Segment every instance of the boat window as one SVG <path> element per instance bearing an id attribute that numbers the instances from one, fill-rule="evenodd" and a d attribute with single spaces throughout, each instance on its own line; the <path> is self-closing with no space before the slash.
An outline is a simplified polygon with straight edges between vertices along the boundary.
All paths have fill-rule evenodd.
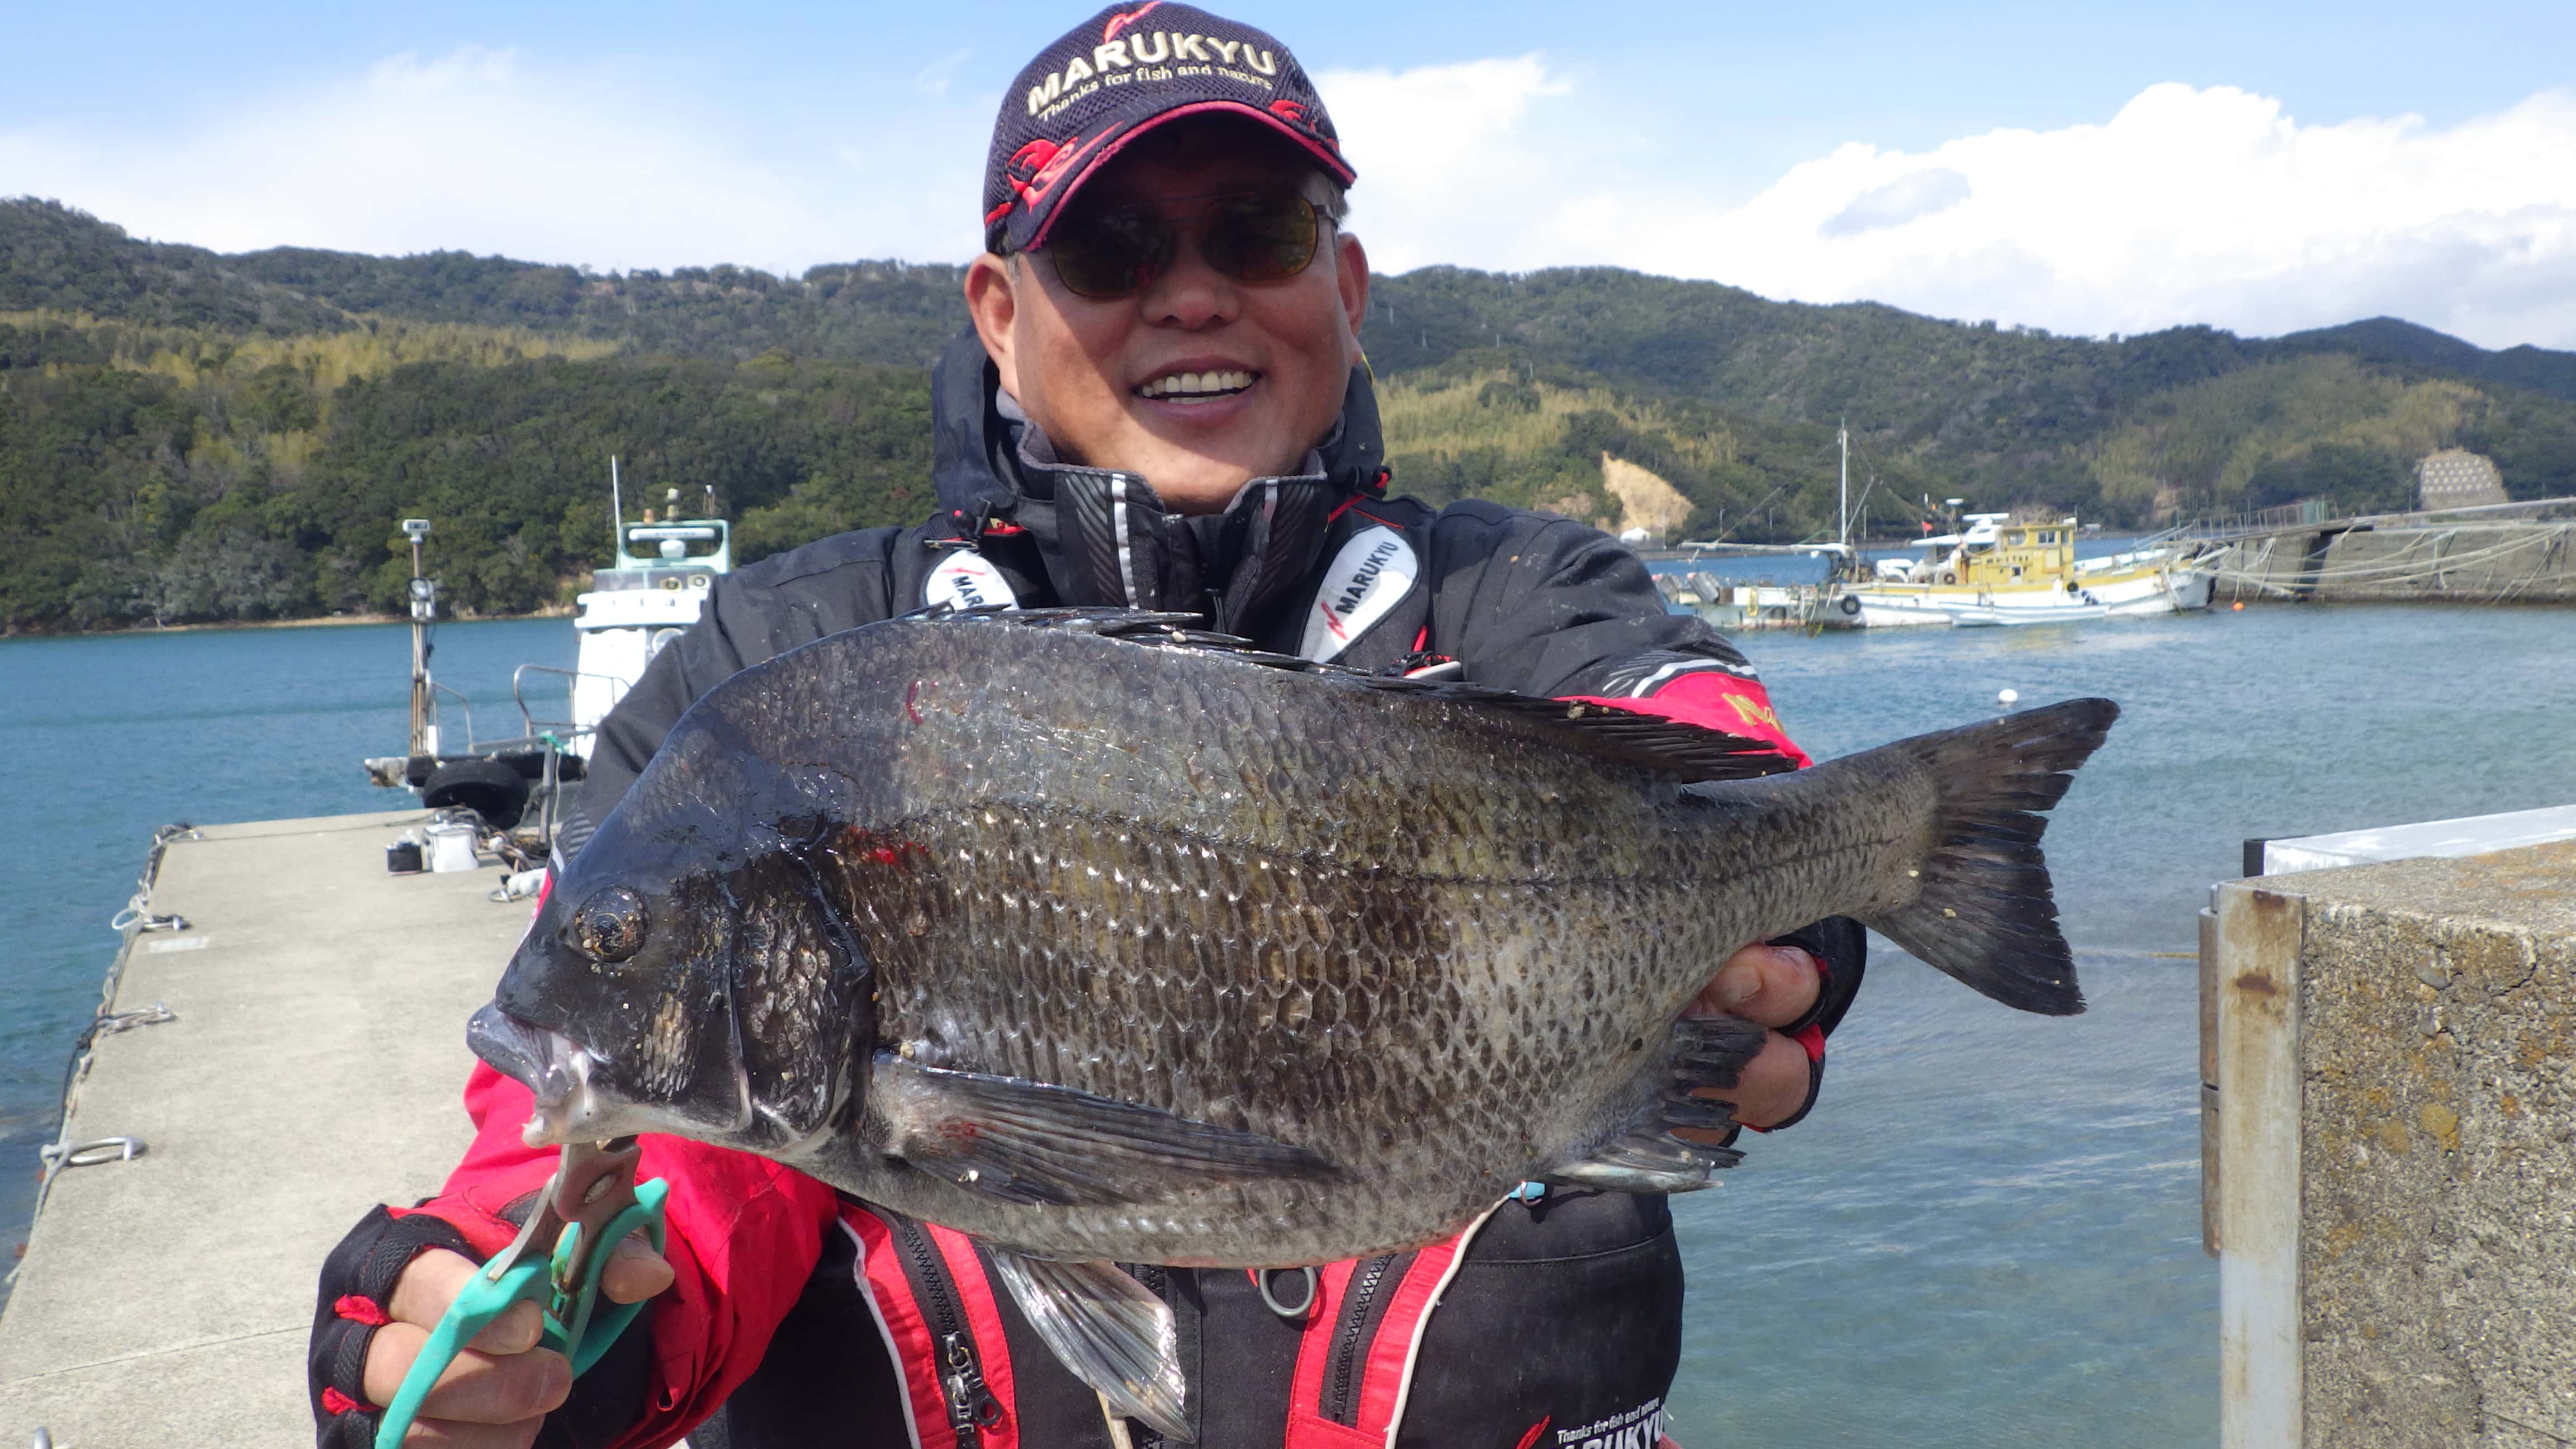
<path id="1" fill-rule="evenodd" d="M 2024 532 L 2016 530 L 2008 534 L 2005 541 L 2008 545 L 2019 546 L 2023 544 L 2025 540 Z"/>
<path id="2" fill-rule="evenodd" d="M 2037 533 L 2036 542 L 2041 545 L 2054 545 L 2057 541 L 2057 533 L 2053 530 L 2044 530 Z"/>

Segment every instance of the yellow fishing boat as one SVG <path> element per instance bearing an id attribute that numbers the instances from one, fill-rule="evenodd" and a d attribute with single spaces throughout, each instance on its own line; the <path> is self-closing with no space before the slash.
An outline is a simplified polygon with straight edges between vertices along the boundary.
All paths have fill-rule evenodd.
<path id="1" fill-rule="evenodd" d="M 2148 615 L 2207 608 L 2213 581 L 2182 550 L 2165 546 L 2082 560 L 2074 555 L 2080 524 L 2073 515 L 2053 520 L 2016 520 L 2009 513 L 1965 514 L 1961 532 L 1921 539 L 1922 557 L 1879 559 L 1865 575 L 1829 582 L 1815 617 L 1825 627 L 1854 628 L 1915 625 L 1998 626 Z"/>

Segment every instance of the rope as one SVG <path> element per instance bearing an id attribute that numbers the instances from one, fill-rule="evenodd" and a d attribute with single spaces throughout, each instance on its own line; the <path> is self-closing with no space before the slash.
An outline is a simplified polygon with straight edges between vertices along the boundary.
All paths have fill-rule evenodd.
<path id="1" fill-rule="evenodd" d="M 127 907 L 117 913 L 111 926 L 126 938 L 103 975 L 99 1005 L 74 1042 L 64 1071 L 55 1141 L 38 1148 L 42 1169 L 30 1219 L 42 1213 L 54 1180 L 68 1168 L 131 1158 L 145 1151 L 141 1140 L 128 1137 L 109 1137 L 81 1143 L 69 1142 L 68 1131 L 78 1094 L 98 1038 L 177 1019 L 163 1002 L 144 1009 L 113 1011 L 135 940 L 147 932 L 186 930 L 189 924 L 177 914 L 156 915 L 148 910 L 149 897 L 169 845 L 202 838 L 202 834 L 184 821 L 157 828 Z M 14 1284 L 23 1261 L 0 1277 L 0 1285 Z"/>
<path id="2" fill-rule="evenodd" d="M 2559 524 L 2537 533 L 2524 533 L 2462 553 L 2444 554 L 2441 547 L 2461 534 L 2459 527 L 2404 541 L 2397 557 L 2374 562 L 2320 567 L 2312 572 L 2303 567 L 2285 579 L 2278 569 L 2257 573 L 2240 565 L 2246 544 L 2228 544 L 2195 562 L 2218 581 L 2266 589 L 2278 593 L 2292 593 L 2325 585 L 2370 582 L 2399 583 L 2431 580 L 2445 593 L 2452 591 L 2444 576 L 2530 549 L 2541 549 L 2541 558 L 2520 577 L 2476 595 L 2500 601 L 2548 576 L 2576 525 Z M 2259 555 L 2268 563 L 2274 555 L 2268 539 Z"/>

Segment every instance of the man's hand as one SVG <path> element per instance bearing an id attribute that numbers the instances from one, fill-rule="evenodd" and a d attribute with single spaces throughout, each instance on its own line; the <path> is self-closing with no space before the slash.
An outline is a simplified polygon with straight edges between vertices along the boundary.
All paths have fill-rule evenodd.
<path id="1" fill-rule="evenodd" d="M 1795 1023 L 1814 1007 L 1823 979 L 1813 956 L 1799 947 L 1756 944 L 1735 952 L 1684 1013 L 1693 1016 L 1730 1014 L 1773 1029 Z M 1805 1103 L 1811 1082 L 1811 1064 L 1803 1045 L 1774 1029 L 1757 1057 L 1744 1068 L 1737 1088 L 1699 1089 L 1695 1096 L 1733 1101 L 1738 1122 L 1765 1129 L 1793 1117 Z M 1691 1140 L 1715 1143 L 1724 1134 L 1683 1132 Z"/>
<path id="2" fill-rule="evenodd" d="M 569 1362 L 563 1355 L 538 1346 L 543 1321 L 535 1302 L 522 1300 L 493 1321 L 455 1359 L 430 1392 L 403 1443 L 408 1446 L 454 1446 L 458 1449 L 528 1449 L 541 1429 L 544 1416 L 563 1403 L 573 1385 Z M 366 1400 L 377 1405 L 391 1401 L 429 1335 L 477 1265 L 452 1252 L 432 1248 L 419 1254 L 402 1272 L 385 1308 L 392 1321 L 375 1332 L 362 1371 Z M 669 1263 L 639 1238 L 630 1236 L 620 1243 L 600 1272 L 603 1296 L 618 1303 L 637 1302 L 667 1289 L 675 1277 Z"/>

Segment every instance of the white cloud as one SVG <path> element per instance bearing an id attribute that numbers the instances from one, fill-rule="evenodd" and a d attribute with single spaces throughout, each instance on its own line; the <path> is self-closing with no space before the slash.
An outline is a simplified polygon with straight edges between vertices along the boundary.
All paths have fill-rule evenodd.
<path id="1" fill-rule="evenodd" d="M 847 134 L 809 123 L 782 137 L 746 138 L 660 75 L 616 65 L 533 66 L 512 52 L 468 48 L 439 58 L 397 55 L 344 82 L 218 114 L 187 136 L 103 137 L 39 130 L 0 133 L 0 195 L 54 196 L 147 236 L 230 251 L 291 244 L 395 254 L 451 248 L 608 268 L 665 267 L 731 261 L 774 269 L 863 256 L 951 257 L 971 250 L 982 126 L 957 137 L 923 136 L 919 116 L 887 134 Z"/>
<path id="2" fill-rule="evenodd" d="M 939 60 L 923 67 L 917 72 L 913 83 L 916 90 L 924 95 L 943 96 L 947 94 L 958 70 L 971 55 L 971 51 L 959 50 Z"/>
<path id="3" fill-rule="evenodd" d="M 2412 117 L 2304 125 L 2275 100 L 2224 87 L 2151 86 L 2101 124 L 1980 134 L 1913 151 L 1850 143 L 1793 167 L 1749 196 L 1719 195 L 1707 152 L 1727 138 L 1677 133 L 1648 98 L 1531 54 L 1404 70 L 1334 71 L 1318 77 L 1360 176 L 1354 223 L 1383 271 L 1443 262 L 1512 270 L 1598 262 L 1721 281 L 1811 302 L 1874 299 L 1917 310 L 2096 334 L 2200 321 L 2264 334 L 2389 312 L 2490 345 L 2576 346 L 2576 93 L 2547 91 L 2493 115 L 2441 128 Z M 705 102 L 687 78 L 614 61 L 564 66 L 473 48 L 440 57 L 395 56 L 341 82 L 251 101 L 179 135 L 36 128 L 0 131 L 0 193 L 59 197 L 147 236 L 235 250 L 290 243 L 396 254 L 448 247 L 620 269 L 734 261 L 778 270 L 867 255 L 956 260 L 968 254 L 991 99 L 941 95 L 961 68 L 955 55 L 889 77 L 897 102 L 856 87 L 837 120 L 787 97 L 753 115 Z"/>
<path id="4" fill-rule="evenodd" d="M 1534 118 L 1539 103 L 1571 95 L 1573 84 L 1548 72 L 1539 55 L 1406 70 L 1328 71 L 1314 77 L 1360 179 L 1354 190 L 1354 231 L 1365 239 L 1377 271 L 1399 272 L 1437 263 L 1523 267 L 1550 265 L 1515 232 L 1532 206 L 1544 212 L 1564 205 L 1566 179 L 1579 173 L 1580 155 L 1562 139 L 1560 106 Z"/>
<path id="5" fill-rule="evenodd" d="M 1934 313 L 2100 334 L 2200 321 L 2265 334 L 2390 312 L 2486 344 L 2576 345 L 2576 95 L 2547 91 L 2495 115 L 2437 129 L 2414 117 L 2302 125 L 2277 101 L 2227 87 L 2150 86 L 2105 123 L 2044 132 L 2001 130 L 1910 153 L 1853 143 L 1794 167 L 1751 198 L 1732 202 L 1690 185 L 1686 155 L 1650 170 L 1618 139 L 1570 144 L 1611 100 L 1556 76 L 1536 57 L 1410 71 L 1327 74 L 1319 80 L 1363 177 L 1355 225 L 1384 264 L 1441 260 L 1513 270 L 1589 261 L 1722 280 L 1772 296 L 1822 302 L 1869 299 Z"/>
<path id="6" fill-rule="evenodd" d="M 1954 170 L 1938 167 L 1909 173 L 1865 193 L 1819 226 L 1820 234 L 1830 237 L 1850 236 L 1900 226 L 1947 209 L 1969 198 L 1974 192 L 1966 177 Z"/>

